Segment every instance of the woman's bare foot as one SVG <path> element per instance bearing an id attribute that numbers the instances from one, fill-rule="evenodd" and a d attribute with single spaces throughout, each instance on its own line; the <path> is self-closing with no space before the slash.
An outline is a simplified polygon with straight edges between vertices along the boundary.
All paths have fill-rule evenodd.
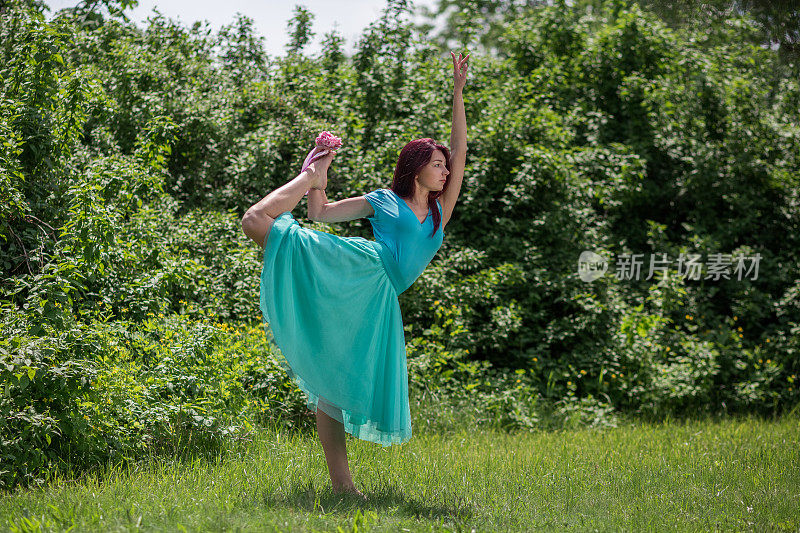
<path id="1" fill-rule="evenodd" d="M 353 485 L 342 485 L 338 486 L 334 486 L 334 494 L 341 495 L 347 494 L 355 497 L 360 500 L 367 501 L 367 497 Z"/>
<path id="2" fill-rule="evenodd" d="M 310 164 L 308 168 L 311 176 L 310 188 L 319 189 L 325 189 L 327 185 L 327 175 L 328 169 L 336 155 L 336 151 L 331 151 Z"/>
<path id="3" fill-rule="evenodd" d="M 311 174 L 310 189 L 325 189 L 327 185 L 327 172 L 321 173 L 318 171 L 315 172 L 313 170 Z M 312 162 L 312 167 L 314 165 Z"/>

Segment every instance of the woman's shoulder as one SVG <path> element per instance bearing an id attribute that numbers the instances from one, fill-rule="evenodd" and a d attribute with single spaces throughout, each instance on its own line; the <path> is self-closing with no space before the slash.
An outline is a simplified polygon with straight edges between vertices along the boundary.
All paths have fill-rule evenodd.
<path id="1" fill-rule="evenodd" d="M 372 207 L 374 212 L 373 215 L 367 217 L 367 219 L 373 221 L 378 219 L 378 214 L 391 209 L 392 200 L 391 195 L 387 189 L 380 188 L 367 192 L 364 197 Z"/>
<path id="2" fill-rule="evenodd" d="M 371 191 L 364 195 L 366 197 L 369 199 L 373 199 L 384 202 L 389 201 L 394 201 L 395 197 L 393 193 L 390 189 L 384 188 L 380 188 Z"/>

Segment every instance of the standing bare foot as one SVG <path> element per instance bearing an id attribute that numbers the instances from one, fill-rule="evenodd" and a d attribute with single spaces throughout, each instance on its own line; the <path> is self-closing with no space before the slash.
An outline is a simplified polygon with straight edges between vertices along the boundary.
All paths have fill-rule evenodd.
<path id="1" fill-rule="evenodd" d="M 349 495 L 353 496 L 362 501 L 367 501 L 367 497 L 353 485 L 342 485 L 338 486 L 334 486 L 333 493 L 339 495 Z"/>

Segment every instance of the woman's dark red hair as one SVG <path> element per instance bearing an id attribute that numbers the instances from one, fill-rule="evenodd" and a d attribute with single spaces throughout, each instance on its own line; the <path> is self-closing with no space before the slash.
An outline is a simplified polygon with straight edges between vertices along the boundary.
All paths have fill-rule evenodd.
<path id="1" fill-rule="evenodd" d="M 410 198 L 414 195 L 416 186 L 415 177 L 431 160 L 434 151 L 438 149 L 444 154 L 446 169 L 450 171 L 449 163 L 450 157 L 449 149 L 431 138 L 414 139 L 406 144 L 401 151 L 398 160 L 394 173 L 394 177 L 391 188 L 397 195 L 403 198 Z M 449 173 L 442 191 L 431 191 L 428 196 L 428 206 L 432 213 L 434 225 L 433 234 L 437 232 L 441 221 L 441 216 L 436 201 L 449 186 Z"/>

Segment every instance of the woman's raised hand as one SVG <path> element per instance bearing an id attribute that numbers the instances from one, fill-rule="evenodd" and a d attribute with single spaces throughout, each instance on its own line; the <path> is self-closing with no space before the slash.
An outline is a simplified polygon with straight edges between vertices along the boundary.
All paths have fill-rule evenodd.
<path id="1" fill-rule="evenodd" d="M 454 73 L 454 90 L 458 91 L 463 89 L 465 85 L 469 54 L 463 58 L 460 52 L 457 59 L 455 55 L 451 50 L 451 55 L 453 59 Z"/>

